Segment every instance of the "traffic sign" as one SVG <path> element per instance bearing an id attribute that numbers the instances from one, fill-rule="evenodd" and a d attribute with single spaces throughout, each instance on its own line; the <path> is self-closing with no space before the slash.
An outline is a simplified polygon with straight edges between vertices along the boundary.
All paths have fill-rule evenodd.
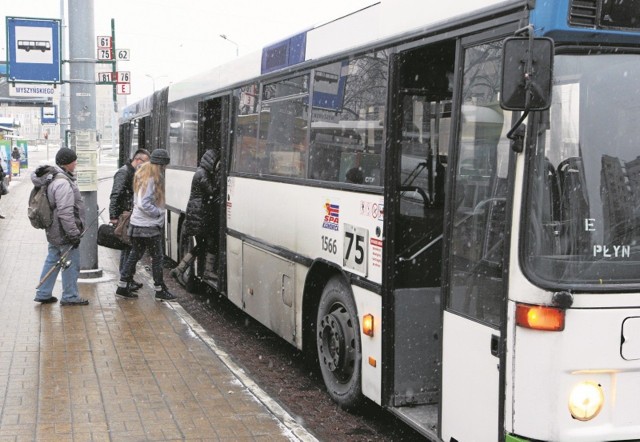
<path id="1" fill-rule="evenodd" d="M 61 21 L 56 19 L 35 19 L 6 17 L 7 35 L 7 52 L 8 70 L 7 77 L 8 81 L 13 82 L 61 83 L 61 68 L 60 35 Z"/>
<path id="2" fill-rule="evenodd" d="M 98 49 L 111 49 L 112 47 L 112 37 L 110 36 L 98 36 L 97 39 L 97 45 Z"/>
<path id="3" fill-rule="evenodd" d="M 100 60 L 113 60 L 113 50 L 111 49 L 98 49 L 97 54 L 97 59 Z"/>
<path id="4" fill-rule="evenodd" d="M 119 71 L 115 74 L 117 74 L 117 80 L 116 80 L 118 84 L 129 84 L 130 82 L 130 72 L 126 71 Z"/>
<path id="5" fill-rule="evenodd" d="M 118 95 L 127 95 L 131 93 L 131 87 L 130 83 L 118 83 L 116 86 L 116 91 Z"/>
<path id="6" fill-rule="evenodd" d="M 130 59 L 130 50 L 128 49 L 117 49 L 116 52 L 117 61 L 129 61 Z"/>
<path id="7" fill-rule="evenodd" d="M 112 72 L 98 72 L 96 73 L 97 77 L 97 82 L 100 83 L 112 83 L 113 81 L 113 77 Z"/>

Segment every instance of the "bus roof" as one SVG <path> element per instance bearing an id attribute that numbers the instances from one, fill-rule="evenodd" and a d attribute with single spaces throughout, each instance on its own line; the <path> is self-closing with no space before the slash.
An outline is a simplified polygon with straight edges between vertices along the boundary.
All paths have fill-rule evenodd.
<path id="1" fill-rule="evenodd" d="M 433 26 L 443 25 L 450 22 L 452 18 L 461 18 L 484 11 L 491 12 L 493 9 L 527 4 L 527 0 L 460 0 L 444 2 L 430 2 L 429 7 L 425 7 L 424 0 L 381 0 L 369 6 L 328 22 L 314 26 L 298 34 L 268 45 L 263 49 L 246 55 L 179 82 L 173 83 L 169 88 L 168 102 L 174 102 L 186 98 L 210 93 L 256 78 L 265 73 L 265 51 L 291 41 L 304 46 L 297 60 L 289 65 L 312 60 L 316 60 L 396 38 L 400 38 Z M 288 48 L 290 58 L 295 48 Z"/>

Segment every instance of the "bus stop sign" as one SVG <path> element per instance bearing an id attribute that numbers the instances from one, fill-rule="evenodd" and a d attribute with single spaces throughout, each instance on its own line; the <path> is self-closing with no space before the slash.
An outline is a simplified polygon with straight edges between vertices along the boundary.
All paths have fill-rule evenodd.
<path id="1" fill-rule="evenodd" d="M 54 19 L 20 18 L 6 17 L 7 37 L 8 82 L 61 83 L 60 45 L 60 20 Z"/>

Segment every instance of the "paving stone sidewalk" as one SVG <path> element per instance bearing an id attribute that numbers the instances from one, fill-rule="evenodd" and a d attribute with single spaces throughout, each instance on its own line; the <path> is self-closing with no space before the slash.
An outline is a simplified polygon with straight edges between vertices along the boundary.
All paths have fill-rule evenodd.
<path id="1" fill-rule="evenodd" d="M 32 187 L 26 170 L 10 184 L 10 194 L 0 198 L 0 211 L 6 218 L 0 220 L 0 441 L 86 441 L 173 440 L 268 441 L 315 440 L 304 429 L 274 413 L 264 398 L 254 394 L 245 379 L 238 377 L 211 347 L 215 337 L 200 338 L 185 318 L 185 312 L 169 303 L 155 301 L 149 285 L 142 289 L 138 300 L 115 298 L 119 252 L 98 247 L 99 266 L 103 271 L 102 277 L 80 283 L 80 295 L 90 300 L 89 306 L 62 306 L 58 303 L 41 305 L 33 300 L 47 248 L 44 231 L 32 229 L 26 216 L 27 198 Z M 61 283 L 59 279 L 53 294 L 60 298 Z"/>

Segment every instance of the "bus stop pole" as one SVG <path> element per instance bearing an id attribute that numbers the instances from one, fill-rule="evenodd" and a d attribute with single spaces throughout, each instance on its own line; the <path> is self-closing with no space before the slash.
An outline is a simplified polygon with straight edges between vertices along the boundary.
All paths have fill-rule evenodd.
<path id="1" fill-rule="evenodd" d="M 70 130 L 75 132 L 75 146 L 78 157 L 78 164 L 77 168 L 78 184 L 86 206 L 85 220 L 94 220 L 98 212 L 97 197 L 97 145 L 95 137 L 96 129 L 95 68 L 96 54 L 94 20 L 94 0 L 68 0 L 69 31 L 70 97 Z M 85 279 L 102 277 L 102 271 L 98 268 L 97 237 L 98 223 L 94 223 L 86 232 L 80 246 L 80 278 Z"/>

